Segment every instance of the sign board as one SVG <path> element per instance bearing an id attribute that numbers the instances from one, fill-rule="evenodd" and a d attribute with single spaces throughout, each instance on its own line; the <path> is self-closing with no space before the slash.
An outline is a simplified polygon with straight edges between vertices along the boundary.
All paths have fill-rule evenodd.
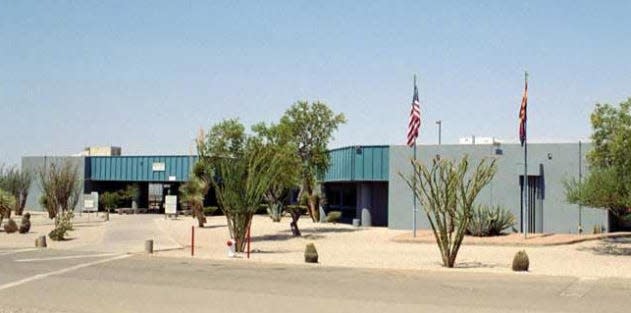
<path id="1" fill-rule="evenodd" d="M 163 162 L 154 162 L 152 165 L 152 170 L 155 171 L 165 171 L 165 163 Z"/>
<path id="2" fill-rule="evenodd" d="M 92 199 L 85 199 L 84 202 L 84 210 L 93 210 L 95 208 L 94 204 L 94 200 Z"/>
<path id="3" fill-rule="evenodd" d="M 170 214 L 176 214 L 177 206 L 177 196 L 173 195 L 168 195 L 166 196 L 165 197 L 165 214 L 169 215 Z"/>
<path id="4" fill-rule="evenodd" d="M 176 181 L 176 176 L 169 176 L 168 179 L 168 181 Z"/>

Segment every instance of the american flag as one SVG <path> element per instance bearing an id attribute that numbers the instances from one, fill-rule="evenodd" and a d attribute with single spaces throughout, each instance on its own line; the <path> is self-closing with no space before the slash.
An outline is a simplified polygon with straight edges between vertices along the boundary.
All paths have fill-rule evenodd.
<path id="1" fill-rule="evenodd" d="M 408 127 L 407 140 L 407 145 L 411 147 L 414 146 L 419 133 L 419 129 L 421 122 L 420 108 L 420 104 L 418 92 L 418 89 L 415 82 L 414 88 L 414 92 L 409 121 Z"/>
<path id="2" fill-rule="evenodd" d="M 526 132 L 527 110 L 527 95 L 528 85 L 527 78 L 528 74 L 526 73 L 524 94 L 522 100 L 519 115 L 520 124 L 519 127 L 519 138 L 522 146 L 523 146 L 526 140 Z"/>

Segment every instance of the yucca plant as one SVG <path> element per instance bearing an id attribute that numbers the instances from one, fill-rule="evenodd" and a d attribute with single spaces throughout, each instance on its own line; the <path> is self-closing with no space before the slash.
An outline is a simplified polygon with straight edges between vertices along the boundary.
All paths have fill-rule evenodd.
<path id="1" fill-rule="evenodd" d="M 508 210 L 500 206 L 490 207 L 482 205 L 474 207 L 472 212 L 471 219 L 468 224 L 467 229 L 467 234 L 480 237 L 485 236 L 498 236 L 506 229 L 514 226 L 516 219 L 514 215 Z"/>
<path id="2" fill-rule="evenodd" d="M 190 207 L 192 211 L 192 217 L 197 218 L 199 227 L 203 227 L 206 222 L 206 218 L 204 212 L 204 207 L 203 207 L 205 195 L 208 189 L 207 184 L 201 179 L 192 175 L 189 179 L 185 184 L 181 185 L 179 189 L 180 195 L 180 203 L 181 203 Z"/>

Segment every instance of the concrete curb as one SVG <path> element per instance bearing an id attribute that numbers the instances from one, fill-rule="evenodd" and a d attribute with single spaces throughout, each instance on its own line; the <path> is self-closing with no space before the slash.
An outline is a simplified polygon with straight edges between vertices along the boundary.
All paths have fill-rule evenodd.
<path id="1" fill-rule="evenodd" d="M 544 242 L 502 242 L 484 241 L 484 239 L 477 239 L 482 237 L 476 237 L 476 241 L 467 241 L 467 236 L 463 242 L 463 245 L 490 246 L 501 246 L 524 247 L 546 247 L 553 246 L 570 245 L 583 242 L 606 239 L 621 238 L 626 238 L 631 237 L 631 232 L 621 232 L 619 233 L 607 233 L 596 235 L 584 235 L 580 237 L 563 241 L 546 243 Z M 391 241 L 399 243 L 435 244 L 436 242 L 432 234 L 430 238 L 424 237 L 415 239 L 407 238 L 411 235 L 405 234 L 392 238 Z M 541 236 L 524 240 L 534 240 L 555 235 L 553 234 L 544 234 Z"/>

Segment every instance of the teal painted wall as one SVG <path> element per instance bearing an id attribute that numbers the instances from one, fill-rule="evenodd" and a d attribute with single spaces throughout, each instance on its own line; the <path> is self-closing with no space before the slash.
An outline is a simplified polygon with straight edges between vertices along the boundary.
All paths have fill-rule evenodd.
<path id="1" fill-rule="evenodd" d="M 327 172 L 322 182 L 351 181 L 388 181 L 389 177 L 389 146 L 356 146 L 336 149 L 329 151 L 331 163 Z"/>
<path id="2" fill-rule="evenodd" d="M 193 156 L 115 156 L 113 157 L 90 157 L 86 158 L 88 172 L 85 177 L 93 181 L 134 181 L 157 182 L 164 182 L 173 181 L 180 182 L 187 181 L 193 164 L 197 161 L 197 157 Z M 158 170 L 154 171 L 153 167 L 154 163 L 160 163 L 164 164 L 164 170 Z M 175 178 L 170 180 L 169 178 Z"/>

